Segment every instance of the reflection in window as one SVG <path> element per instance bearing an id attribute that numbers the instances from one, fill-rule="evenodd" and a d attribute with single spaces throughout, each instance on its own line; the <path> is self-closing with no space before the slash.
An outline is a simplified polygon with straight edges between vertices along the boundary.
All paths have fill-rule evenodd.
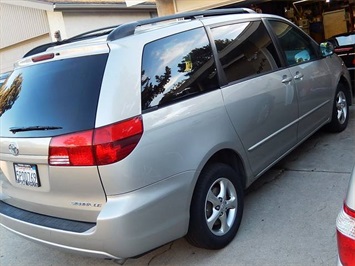
<path id="1" fill-rule="evenodd" d="M 217 49 L 219 58 L 221 62 L 227 78 L 228 82 L 232 82 L 271 71 L 278 68 L 280 64 L 275 48 L 262 22 L 257 21 L 255 22 L 247 22 L 213 28 L 212 33 Z"/>
<path id="2" fill-rule="evenodd" d="M 91 129 L 95 126 L 96 114 L 97 106 L 104 72 L 106 65 L 108 54 L 98 54 L 96 55 L 84 56 L 59 60 L 51 60 L 33 65 L 15 69 L 6 82 L 0 89 L 0 137 L 13 137 L 13 133 L 9 129 L 13 127 L 52 126 L 61 127 L 61 129 L 55 130 L 28 131 L 15 133 L 17 137 L 46 137 Z"/>
<path id="3" fill-rule="evenodd" d="M 0 87 L 0 117 L 1 117 L 3 113 L 12 108 L 13 105 L 18 98 L 21 90 L 22 89 L 22 85 L 23 79 L 21 74 L 20 74 L 16 76 L 16 77 L 10 86 L 10 87 L 5 86 L 5 85 Z"/>
<path id="4" fill-rule="evenodd" d="M 283 22 L 277 21 L 270 21 L 270 25 L 277 36 L 279 40 L 282 49 L 288 65 L 293 65 L 307 61 L 312 60 L 316 58 L 316 54 L 313 46 L 309 38 L 307 38 L 299 31 L 287 24 Z"/>
<path id="5" fill-rule="evenodd" d="M 355 44 L 355 34 L 351 34 L 353 35 L 343 36 L 336 37 L 337 43 L 338 41 L 338 46 L 342 46 L 353 45 Z"/>
<path id="6" fill-rule="evenodd" d="M 196 95 L 206 91 L 209 91 L 218 87 L 216 70 L 210 45 L 203 27 L 193 30 L 170 36 L 153 42 L 146 45 L 143 52 L 142 73 L 142 109 L 145 110 L 152 107 L 165 105 L 175 101 Z"/>

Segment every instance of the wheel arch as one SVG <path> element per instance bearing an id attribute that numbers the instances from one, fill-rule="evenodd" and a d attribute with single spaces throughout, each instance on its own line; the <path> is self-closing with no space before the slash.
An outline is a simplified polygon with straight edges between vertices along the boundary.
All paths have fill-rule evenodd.
<path id="1" fill-rule="evenodd" d="M 244 202 L 243 198 L 245 185 L 246 181 L 246 177 L 242 159 L 236 152 L 230 149 L 222 149 L 213 154 L 207 161 L 200 172 L 195 184 L 190 204 L 189 213 L 190 213 L 188 231 L 185 237 L 189 243 L 200 248 L 214 249 L 220 249 L 226 246 L 234 239 L 239 227 L 243 216 Z M 216 208 L 213 213 L 221 211 L 220 215 L 229 215 L 226 208 L 231 209 L 237 212 L 231 212 L 231 216 L 236 215 L 230 221 L 230 217 L 224 219 L 224 222 L 231 221 L 231 224 L 228 223 L 228 230 L 217 236 L 214 232 L 226 227 L 221 226 L 222 220 L 216 221 L 220 218 L 214 218 L 213 227 L 217 226 L 217 229 L 212 229 L 208 226 L 207 215 L 207 199 L 210 192 L 216 195 L 211 189 L 213 184 L 219 184 L 221 179 L 228 180 L 232 184 L 234 192 L 230 192 L 235 196 L 229 197 L 230 194 L 226 192 L 219 198 L 220 202 L 217 203 L 213 200 L 208 200 L 212 205 L 217 204 Z M 230 200 L 236 202 L 228 207 L 226 202 Z M 232 179 L 236 172 L 240 179 Z M 222 189 L 230 186 L 226 184 L 218 188 Z"/>
<path id="2" fill-rule="evenodd" d="M 238 153 L 231 149 L 223 149 L 214 153 L 207 161 L 204 165 L 202 169 L 202 170 L 208 165 L 215 163 L 223 163 L 231 167 L 237 172 L 238 176 L 240 176 L 243 187 L 245 190 L 247 183 L 247 177 L 245 165 L 243 161 L 241 156 Z M 198 177 L 196 181 L 197 184 L 197 181 L 199 177 Z"/>
<path id="3" fill-rule="evenodd" d="M 343 85 L 347 90 L 347 95 L 346 95 L 348 99 L 349 103 L 349 105 L 352 105 L 353 103 L 353 98 L 354 94 L 355 86 L 353 88 L 347 79 L 342 75 L 339 80 L 339 83 Z"/>
<path id="4" fill-rule="evenodd" d="M 337 83 L 337 87 L 335 91 L 334 99 L 332 103 L 332 110 L 330 120 L 324 127 L 328 132 L 338 133 L 346 129 L 348 124 L 349 118 L 349 107 L 352 101 L 352 95 L 351 88 L 347 82 L 346 78 L 340 78 L 339 82 Z"/>

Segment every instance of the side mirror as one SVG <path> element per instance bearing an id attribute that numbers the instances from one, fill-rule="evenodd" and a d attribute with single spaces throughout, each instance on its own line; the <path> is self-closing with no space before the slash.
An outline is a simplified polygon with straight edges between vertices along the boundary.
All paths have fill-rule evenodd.
<path id="1" fill-rule="evenodd" d="M 331 42 L 328 41 L 320 43 L 320 47 L 322 55 L 325 57 L 329 56 L 333 54 L 334 54 L 334 46 Z"/>

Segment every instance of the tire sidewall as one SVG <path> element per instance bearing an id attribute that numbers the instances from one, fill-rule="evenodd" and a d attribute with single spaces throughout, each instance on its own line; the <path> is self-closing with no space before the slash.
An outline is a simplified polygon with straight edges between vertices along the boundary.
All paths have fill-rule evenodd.
<path id="1" fill-rule="evenodd" d="M 230 166 L 220 163 L 215 163 L 207 167 L 203 170 L 197 183 L 191 203 L 190 218 L 190 223 L 188 235 L 190 234 L 195 240 L 193 244 L 203 248 L 214 249 L 219 249 L 224 247 L 232 241 L 236 234 L 240 225 L 243 212 L 243 190 L 240 179 L 238 177 L 236 172 Z M 237 203 L 237 213 L 233 225 L 226 234 L 219 236 L 215 235 L 208 227 L 205 214 L 205 204 L 208 192 L 214 182 L 220 178 L 224 178 L 229 180 L 233 185 L 236 191 Z"/>
<path id="2" fill-rule="evenodd" d="M 332 110 L 332 115 L 330 123 L 328 124 L 326 128 L 328 131 L 335 132 L 340 132 L 346 129 L 349 119 L 349 104 L 350 98 L 349 100 L 349 95 L 344 85 L 340 83 L 337 88 L 334 98 Z M 337 98 L 340 92 L 342 92 L 345 96 L 346 102 L 346 106 L 347 114 L 346 119 L 344 123 L 340 123 L 337 116 Z"/>

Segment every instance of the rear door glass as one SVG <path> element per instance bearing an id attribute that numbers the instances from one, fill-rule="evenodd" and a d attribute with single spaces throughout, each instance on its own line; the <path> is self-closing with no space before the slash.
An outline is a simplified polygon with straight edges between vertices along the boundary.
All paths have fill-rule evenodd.
<path id="1" fill-rule="evenodd" d="M 101 85 L 108 54 L 96 55 L 53 61 L 22 68 L 15 70 L 4 85 L 0 88 L 0 121 L 1 125 L 0 130 L 2 137 L 46 137 L 90 129 L 95 126 L 96 112 Z M 27 127 L 51 127 L 57 129 L 47 130 L 41 130 L 18 132 L 14 134 L 9 130 L 12 128 L 25 128 Z"/>

